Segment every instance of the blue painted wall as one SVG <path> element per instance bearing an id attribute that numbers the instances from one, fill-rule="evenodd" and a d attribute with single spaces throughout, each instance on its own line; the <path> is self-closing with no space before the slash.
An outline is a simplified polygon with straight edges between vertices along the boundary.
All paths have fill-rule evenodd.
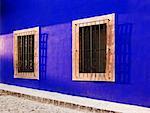
<path id="1" fill-rule="evenodd" d="M 46 0 L 1 0 L 1 13 L 0 48 L 1 46 L 0 53 L 0 82 L 11 84 L 28 87 L 46 90 L 68 94 L 81 96 L 110 101 L 138 105 L 143 106 L 150 107 L 150 43 L 149 45 L 150 39 L 150 0 L 81 0 L 54 0 L 56 1 Z M 72 74 L 72 39 L 71 35 L 72 30 L 71 25 L 72 20 L 82 18 L 106 14 L 111 13 L 116 13 L 116 38 L 115 42 L 116 46 L 116 83 L 104 82 L 79 82 L 71 80 Z M 40 57 L 40 80 L 14 79 L 13 76 L 14 71 L 13 66 L 13 36 L 12 32 L 15 30 L 32 27 L 39 26 L 41 27 L 41 38 L 46 37 L 45 43 L 47 48 L 46 57 Z M 40 55 L 42 55 L 44 50 L 42 44 L 40 50 Z M 46 63 L 42 64 L 43 59 L 46 59 Z M 43 70 L 43 66 L 46 66 L 46 71 Z"/>

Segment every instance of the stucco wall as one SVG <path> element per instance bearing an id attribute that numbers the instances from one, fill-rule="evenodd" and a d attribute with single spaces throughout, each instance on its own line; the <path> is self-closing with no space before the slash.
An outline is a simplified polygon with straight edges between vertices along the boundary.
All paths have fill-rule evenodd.
<path id="1" fill-rule="evenodd" d="M 149 9 L 150 1 L 148 0 L 128 0 L 124 1 L 110 0 L 109 1 L 103 0 L 73 0 L 58 0 L 54 1 L 46 0 L 16 0 L 12 1 L 8 0 L 2 0 L 2 14 L 1 18 L 2 18 L 0 42 L 1 46 L 0 47 L 0 77 L 1 82 L 11 84 L 28 87 L 46 90 L 68 94 L 88 97 L 92 98 L 105 100 L 138 105 L 145 106 L 149 107 L 150 105 L 150 60 L 149 48 L 150 35 L 149 28 L 150 30 L 150 7 Z M 115 30 L 116 36 L 115 44 L 116 48 L 116 62 L 115 66 L 116 70 L 116 83 L 104 82 L 76 82 L 71 80 L 72 74 L 72 33 L 71 22 L 76 19 L 106 14 L 110 13 L 116 13 L 116 32 Z M 47 69 L 45 73 L 41 71 L 39 81 L 35 80 L 17 79 L 13 79 L 13 35 L 12 33 L 14 30 L 32 27 L 39 26 L 41 27 L 41 38 L 45 33 L 47 37 L 46 44 L 47 42 L 46 65 Z M 42 66 L 40 66 L 40 70 L 42 70 Z"/>

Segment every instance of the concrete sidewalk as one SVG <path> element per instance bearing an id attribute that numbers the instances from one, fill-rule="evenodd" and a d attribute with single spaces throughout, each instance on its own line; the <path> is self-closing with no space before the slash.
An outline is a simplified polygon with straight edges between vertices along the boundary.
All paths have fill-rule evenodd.
<path id="1" fill-rule="evenodd" d="M 46 104 L 35 101 L 32 101 L 30 100 L 17 97 L 8 95 L 1 95 L 0 98 L 0 113 L 85 113 L 85 111 L 80 111 L 75 109 L 65 108 L 57 106 L 50 104 Z M 86 111 L 86 113 L 91 113 L 87 111 Z"/>

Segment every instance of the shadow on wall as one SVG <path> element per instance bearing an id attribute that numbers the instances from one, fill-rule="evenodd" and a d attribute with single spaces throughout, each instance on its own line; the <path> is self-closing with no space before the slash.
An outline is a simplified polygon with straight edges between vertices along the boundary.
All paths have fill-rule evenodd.
<path id="1" fill-rule="evenodd" d="M 116 83 L 127 84 L 129 84 L 130 83 L 131 73 L 130 74 L 131 68 L 131 41 L 132 29 L 133 27 L 131 23 L 126 23 L 124 24 L 118 24 L 116 27 L 116 42 L 115 40 L 116 44 L 115 43 L 116 47 L 115 48 L 116 52 Z"/>
<path id="2" fill-rule="evenodd" d="M 116 74 L 115 73 L 116 78 L 116 83 L 123 84 L 128 84 L 130 83 L 131 73 L 131 42 L 132 30 L 133 26 L 132 23 L 124 23 L 122 24 L 117 24 L 116 27 L 116 34 L 115 45 L 116 54 L 115 52 L 116 60 L 115 64 L 116 66 L 115 68 Z M 48 34 L 46 33 L 42 33 L 40 36 L 40 57 L 39 61 L 40 61 L 39 65 L 40 73 L 40 79 L 41 81 L 45 80 L 45 81 L 47 80 L 46 75 L 47 77 L 47 57 L 48 39 Z"/>
<path id="3" fill-rule="evenodd" d="M 47 62 L 47 46 L 48 34 L 44 33 L 40 35 L 40 41 L 39 45 L 40 43 L 39 47 L 40 51 L 39 49 L 40 53 L 40 56 L 39 59 L 40 57 L 39 61 L 40 61 L 39 65 L 40 79 L 41 80 L 46 80 L 47 64 L 46 66 Z"/>

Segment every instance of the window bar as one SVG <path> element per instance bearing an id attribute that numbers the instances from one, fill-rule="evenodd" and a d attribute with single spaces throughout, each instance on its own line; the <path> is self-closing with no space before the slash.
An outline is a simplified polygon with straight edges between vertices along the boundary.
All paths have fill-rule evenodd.
<path id="1" fill-rule="evenodd" d="M 20 59 L 19 55 L 20 53 L 19 49 L 20 51 L 19 39 L 20 37 L 18 35 L 17 40 L 18 47 L 17 45 L 18 53 L 18 57 L 17 55 L 18 59 L 18 62 L 17 67 L 18 65 L 18 69 L 19 71 L 20 62 L 19 64 Z"/>
<path id="2" fill-rule="evenodd" d="M 83 73 L 84 71 L 84 63 L 85 65 L 84 61 L 85 63 L 84 58 L 84 28 L 82 28 L 82 37 L 81 35 L 82 39 L 82 45 L 81 43 L 82 47 L 82 51 L 81 49 L 82 55 L 82 60 L 81 58 L 82 62 L 82 68 L 81 69 Z"/>
<path id="3" fill-rule="evenodd" d="M 32 70 L 32 36 L 30 34 L 30 70 Z"/>
<path id="4" fill-rule="evenodd" d="M 24 70 L 23 71 L 27 70 L 26 69 L 26 36 L 24 36 Z"/>
<path id="5" fill-rule="evenodd" d="M 18 53 L 20 60 L 17 61 L 20 63 L 18 68 L 18 72 L 22 71 L 21 70 L 22 62 L 21 63 L 22 59 L 22 37 L 20 35 L 20 56 Z M 18 43 L 18 45 L 19 45 L 19 44 Z"/>
<path id="6" fill-rule="evenodd" d="M 31 43 L 30 36 L 32 35 L 28 35 L 28 45 L 29 43 L 28 47 L 29 45 L 28 54 L 28 61 L 29 59 L 28 63 L 29 61 L 28 67 L 29 65 L 29 72 L 31 70 L 30 63 L 31 61 L 30 60 L 31 56 L 30 58 L 31 50 L 30 51 L 31 46 L 30 41 Z"/>
<path id="7" fill-rule="evenodd" d="M 32 59 L 33 53 L 32 55 L 32 50 L 33 46 L 32 48 L 33 44 L 32 45 L 33 41 L 32 35 L 30 35 L 31 37 L 31 49 L 30 47 L 31 53 L 31 71 L 33 68 L 33 63 Z"/>
<path id="8" fill-rule="evenodd" d="M 90 72 L 92 73 L 93 72 L 92 61 L 92 26 L 90 26 Z"/>
<path id="9" fill-rule="evenodd" d="M 30 72 L 30 34 L 28 34 L 28 43 L 27 41 L 28 45 L 28 61 L 27 59 L 28 63 L 28 75 Z"/>
<path id="10" fill-rule="evenodd" d="M 18 59 L 18 65 L 17 63 L 18 68 L 18 72 L 20 69 L 20 60 L 21 62 L 20 58 L 21 50 L 20 52 L 21 45 L 20 44 L 21 40 L 19 39 L 21 39 L 19 35 L 17 38 L 18 46 L 18 57 L 17 55 Z"/>
<path id="11" fill-rule="evenodd" d="M 27 64 L 28 72 L 30 70 L 29 67 L 29 35 L 27 35 Z"/>
<path id="12" fill-rule="evenodd" d="M 20 44 L 21 42 L 20 46 L 21 44 L 20 52 L 21 50 L 20 54 L 19 58 L 20 56 L 20 72 L 22 69 L 22 65 L 23 65 L 22 61 L 23 57 L 22 59 L 23 54 L 22 56 L 23 53 L 22 49 L 23 51 L 23 43 L 22 36 L 20 36 Z"/>
<path id="13" fill-rule="evenodd" d="M 24 36 L 22 36 L 23 45 L 22 43 L 23 46 L 22 55 L 22 72 L 24 69 Z"/>
<path id="14" fill-rule="evenodd" d="M 101 50 L 100 46 L 101 42 L 100 44 L 101 32 L 101 25 L 99 25 L 99 75 L 100 73 L 101 68 L 100 70 L 101 66 L 100 64 L 101 60 L 100 62 L 101 59 L 100 56 Z"/>
<path id="15" fill-rule="evenodd" d="M 35 48 L 34 44 L 35 40 L 34 42 L 34 35 L 30 35 L 32 36 L 32 49 L 31 47 L 32 51 L 32 71 L 34 71 L 34 56 L 35 58 L 34 54 L 35 56 L 34 51 L 34 46 Z"/>
<path id="16" fill-rule="evenodd" d="M 29 48 L 30 47 L 29 49 L 30 53 L 29 51 L 30 56 L 29 54 L 30 58 L 30 67 L 29 65 L 31 71 L 32 69 L 32 59 L 31 61 L 32 57 L 32 38 L 30 34 L 29 38 L 30 44 Z"/>
<path id="17" fill-rule="evenodd" d="M 29 72 L 29 35 L 27 35 L 27 69 Z"/>
<path id="18" fill-rule="evenodd" d="M 22 36 L 22 72 L 24 69 L 24 36 Z"/>
<path id="19" fill-rule="evenodd" d="M 27 35 L 27 67 L 29 73 L 29 35 Z"/>
<path id="20" fill-rule="evenodd" d="M 27 34 L 25 37 L 25 73 L 27 70 Z"/>
<path id="21" fill-rule="evenodd" d="M 28 72 L 28 35 L 26 35 L 26 69 Z"/>

